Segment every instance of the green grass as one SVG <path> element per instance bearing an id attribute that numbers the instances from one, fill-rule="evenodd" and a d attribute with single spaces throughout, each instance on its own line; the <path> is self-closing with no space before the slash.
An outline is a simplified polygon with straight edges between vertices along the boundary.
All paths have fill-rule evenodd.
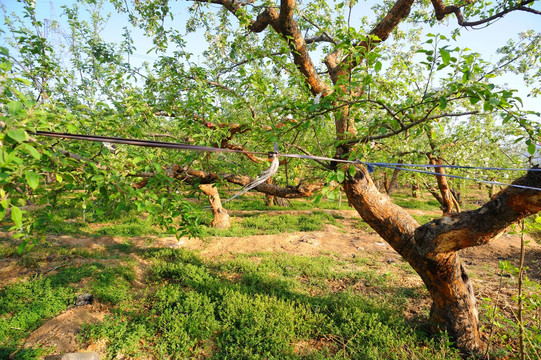
<path id="1" fill-rule="evenodd" d="M 290 199 L 289 202 L 290 206 L 280 206 L 276 205 L 268 207 L 265 203 L 265 199 L 260 196 L 256 198 L 249 196 L 224 204 L 224 207 L 229 210 L 299 210 L 326 209 L 343 210 L 352 209 L 348 204 L 347 198 L 344 196 L 341 204 L 337 201 L 321 201 L 316 203 L 311 199 Z"/>
<path id="2" fill-rule="evenodd" d="M 78 235 L 89 236 L 120 236 L 125 237 L 140 236 L 157 235 L 161 234 L 157 227 L 153 225 L 151 218 L 146 218 L 136 213 L 129 213 L 124 216 L 114 220 L 114 223 L 108 223 L 92 222 L 91 216 L 87 222 L 83 222 L 81 217 L 76 219 L 65 217 L 64 211 L 60 211 L 52 216 L 46 224 L 45 233 L 56 235 L 70 235 L 74 236 Z"/>
<path id="3" fill-rule="evenodd" d="M 405 304 L 426 295 L 419 290 L 400 287 L 398 278 L 389 273 L 377 271 L 378 262 L 368 258 L 343 259 L 333 254 L 314 257 L 262 252 L 241 255 L 217 261 L 206 261 L 192 251 L 168 249 L 139 249 L 128 243 L 121 247 L 104 251 L 76 249 L 41 244 L 22 256 L 8 253 L 8 258 L 19 258 L 21 263 L 30 265 L 47 259 L 60 264 L 56 274 L 38 276 L 6 286 L 0 293 L 0 359 L 20 349 L 15 359 L 36 359 L 52 351 L 48 349 L 21 349 L 21 344 L 30 332 L 74 303 L 77 294 L 89 292 L 112 309 L 104 322 L 84 326 L 81 332 L 81 341 L 102 341 L 106 346 L 106 360 L 122 356 L 134 358 L 287 359 L 459 359 L 444 335 L 431 337 L 423 330 L 425 325 L 408 323 L 402 314 Z M 150 266 L 148 277 L 141 280 L 147 286 L 144 291 L 134 290 L 134 263 L 125 253 L 134 253 L 143 257 Z M 101 259 L 114 251 L 121 253 L 115 255 L 114 265 L 106 265 Z M 67 265 L 80 258 L 81 266 Z"/>
<path id="4" fill-rule="evenodd" d="M 350 289 L 337 293 L 321 292 L 326 283 L 342 279 L 365 281 L 374 277 L 374 273 L 359 267 L 356 263 L 323 256 L 314 258 L 282 254 L 262 253 L 243 255 L 219 262 L 205 262 L 193 252 L 167 249 L 148 251 L 143 255 L 152 262 L 153 290 L 132 308 L 115 312 L 103 323 L 86 326 L 81 333 L 84 340 L 105 341 L 107 345 L 107 359 L 112 359 L 121 354 L 132 358 L 147 357 L 181 359 L 187 358 L 246 359 L 460 359 L 444 336 L 428 337 L 425 332 L 407 323 L 394 299 L 388 301 L 382 296 L 365 296 Z M 413 293 L 406 291 L 394 293 L 403 297 Z M 385 281 L 392 285 L 394 280 L 385 275 Z"/>
<path id="5" fill-rule="evenodd" d="M 404 208 L 411 209 L 423 210 L 428 211 L 440 211 L 440 206 L 439 202 L 434 199 L 427 200 L 421 199 L 416 199 L 411 197 L 404 194 L 394 193 L 392 197 L 394 203 Z"/>
<path id="6" fill-rule="evenodd" d="M 202 236 L 223 236 L 227 237 L 238 236 L 247 236 L 269 234 L 275 234 L 287 232 L 306 231 L 314 231 L 321 230 L 325 224 L 339 225 L 334 217 L 322 211 L 315 211 L 308 215 L 289 215 L 246 214 L 237 221 L 234 221 L 229 229 L 225 230 L 216 229 L 206 226 L 202 228 Z"/>
<path id="7" fill-rule="evenodd" d="M 35 276 L 26 281 L 20 281 L 5 287 L 0 291 L 0 359 L 9 359 L 9 355 L 20 349 L 25 338 L 45 321 L 57 315 L 75 302 L 76 294 L 88 292 L 94 295 L 99 301 L 113 305 L 128 303 L 131 298 L 131 283 L 133 276 L 131 268 L 124 266 L 110 266 L 99 263 L 89 263 L 77 267 L 73 266 L 61 267 L 57 274 L 46 276 Z M 34 359 L 47 353 L 47 349 L 25 349 L 16 353 L 14 359 Z M 90 279 L 82 284 L 84 278 Z"/>
<path id="8" fill-rule="evenodd" d="M 412 214 L 411 216 L 421 225 L 422 225 L 432 220 L 437 217 L 430 215 L 420 215 Z"/>

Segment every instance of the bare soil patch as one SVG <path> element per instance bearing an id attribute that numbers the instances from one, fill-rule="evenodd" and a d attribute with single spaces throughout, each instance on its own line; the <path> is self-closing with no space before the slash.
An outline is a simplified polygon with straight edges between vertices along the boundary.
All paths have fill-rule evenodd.
<path id="1" fill-rule="evenodd" d="M 46 322 L 29 336 L 25 342 L 24 347 L 37 347 L 39 346 L 53 348 L 54 352 L 45 357 L 46 360 L 60 359 L 63 354 L 73 352 L 96 351 L 96 345 L 88 346 L 82 349 L 80 344 L 77 340 L 77 336 L 81 328 L 84 323 L 90 324 L 102 321 L 109 312 L 106 307 L 98 303 L 90 305 L 85 305 L 71 308 L 54 318 Z"/>

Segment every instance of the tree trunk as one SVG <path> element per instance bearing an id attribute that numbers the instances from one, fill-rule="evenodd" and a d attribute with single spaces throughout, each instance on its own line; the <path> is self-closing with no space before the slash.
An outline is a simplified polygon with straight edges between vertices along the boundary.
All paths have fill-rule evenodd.
<path id="1" fill-rule="evenodd" d="M 391 195 L 394 190 L 398 187 L 397 181 L 398 179 L 398 175 L 401 169 L 398 168 L 394 169 L 391 179 L 387 186 L 386 191 L 388 195 Z M 401 159 L 398 163 L 402 163 Z"/>
<path id="2" fill-rule="evenodd" d="M 212 227 L 220 229 L 226 229 L 230 227 L 230 219 L 228 213 L 226 209 L 222 207 L 221 200 L 217 188 L 212 184 L 202 184 L 198 186 L 202 192 L 207 195 L 212 210 L 213 218 L 211 225 Z"/>
<path id="3" fill-rule="evenodd" d="M 272 195 L 266 194 L 265 197 L 265 202 L 267 207 L 270 207 L 275 205 L 275 197 Z"/>
<path id="4" fill-rule="evenodd" d="M 453 212 L 460 212 L 460 207 L 450 188 L 448 184 L 447 179 L 444 175 L 445 171 L 443 167 L 434 168 L 435 173 L 442 175 L 436 175 L 438 187 L 441 195 L 441 198 L 436 197 L 441 204 L 442 211 L 444 216 L 451 214 Z M 428 156 L 430 165 L 442 165 L 443 161 L 441 157 L 434 158 L 430 153 L 426 155 Z"/>
<path id="5" fill-rule="evenodd" d="M 417 182 L 413 183 L 412 183 L 411 187 L 412 193 L 412 197 L 415 198 L 419 198 L 419 194 L 420 186 Z"/>
<path id="6" fill-rule="evenodd" d="M 275 196 L 270 194 L 265 194 L 265 202 L 267 207 L 270 207 L 275 205 Z M 272 178 L 270 178 L 266 180 L 267 185 L 268 184 L 272 184 Z"/>
<path id="7" fill-rule="evenodd" d="M 433 302 L 430 315 L 430 319 L 434 329 L 446 330 L 455 341 L 459 349 L 467 353 L 479 353 L 485 346 L 480 337 L 479 325 L 472 284 L 464 269 L 456 252 L 463 248 L 485 244 L 499 235 L 512 223 L 541 210 L 541 196 L 538 191 L 525 189 L 507 188 L 478 210 L 459 213 L 437 219 L 421 226 L 403 209 L 393 203 L 389 197 L 377 191 L 365 168 L 360 168 L 355 177 L 346 179 L 344 186 L 348 198 L 364 220 L 406 260 L 422 278 L 429 292 Z M 516 181 L 515 184 L 537 187 L 541 186 L 541 172 L 529 172 L 526 176 Z"/>

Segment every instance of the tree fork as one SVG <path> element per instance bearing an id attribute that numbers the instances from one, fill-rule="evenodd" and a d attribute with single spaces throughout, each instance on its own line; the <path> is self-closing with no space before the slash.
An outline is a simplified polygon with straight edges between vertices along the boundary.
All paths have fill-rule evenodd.
<path id="1" fill-rule="evenodd" d="M 455 339 L 458 347 L 464 352 L 475 353 L 483 349 L 484 345 L 479 335 L 477 314 L 473 289 L 470 281 L 456 253 L 443 254 L 434 258 L 430 258 L 421 255 L 415 242 L 415 231 L 420 225 L 405 210 L 393 203 L 387 195 L 379 192 L 364 168 L 357 172 L 356 176 L 345 181 L 344 186 L 348 199 L 365 221 L 407 261 L 420 276 L 428 289 L 433 303 L 431 310 L 431 318 L 432 327 L 436 330 L 447 330 L 450 336 Z"/>
<path id="2" fill-rule="evenodd" d="M 348 199 L 366 222 L 406 260 L 421 277 L 427 288 L 433 301 L 431 312 L 431 323 L 435 329 L 446 330 L 455 341 L 459 349 L 467 353 L 478 353 L 486 347 L 480 337 L 478 318 L 472 284 L 456 252 L 463 248 L 485 244 L 500 234 L 511 224 L 525 217 L 541 211 L 541 191 L 510 187 L 504 190 L 480 209 L 440 218 L 421 226 L 403 209 L 392 202 L 388 196 L 379 192 L 364 168 L 359 168 L 355 177 L 346 179 L 344 186 Z M 541 187 L 541 172 L 530 171 L 527 175 L 517 180 L 513 184 L 536 187 Z"/>

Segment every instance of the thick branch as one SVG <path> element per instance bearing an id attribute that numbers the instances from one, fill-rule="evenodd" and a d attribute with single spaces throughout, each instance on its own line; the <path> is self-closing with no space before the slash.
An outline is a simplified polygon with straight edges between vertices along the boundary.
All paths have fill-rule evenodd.
<path id="1" fill-rule="evenodd" d="M 172 176 L 179 178 L 189 183 L 193 183 L 197 180 L 200 184 L 208 184 L 223 180 L 238 185 L 245 186 L 255 180 L 249 176 L 232 174 L 219 175 L 215 173 L 191 169 L 186 169 L 176 165 Z M 302 181 L 296 186 L 281 187 L 273 184 L 263 183 L 256 187 L 255 190 L 262 193 L 284 198 L 305 198 L 311 196 L 322 187 L 322 184 L 305 183 Z"/>
<path id="2" fill-rule="evenodd" d="M 475 21 L 465 21 L 461 10 L 461 6 L 451 5 L 446 7 L 443 3 L 443 0 L 431 0 L 433 6 L 435 11 L 436 18 L 440 20 L 444 19 L 446 16 L 454 13 L 457 19 L 459 25 L 464 27 L 471 26 L 476 26 L 486 24 L 494 20 L 501 18 L 507 14 L 514 11 L 521 11 L 530 12 L 536 14 L 541 15 L 540 11 L 530 8 L 526 6 L 534 2 L 536 0 L 527 0 L 520 3 L 510 8 L 502 10 L 502 11 L 487 18 L 481 20 Z"/>
<path id="3" fill-rule="evenodd" d="M 541 191 L 508 187 L 479 209 L 472 211 L 468 211 L 434 220 L 418 228 L 415 232 L 415 240 L 421 254 L 433 258 L 439 254 L 453 252 L 465 248 L 485 244 L 501 234 L 509 226 L 526 217 L 541 211 Z M 512 184 L 541 188 L 541 171 L 530 171 L 527 175 L 517 180 Z"/>
<path id="4" fill-rule="evenodd" d="M 372 38 L 367 41 L 363 41 L 356 45 L 356 49 L 365 48 L 367 53 L 371 51 L 378 43 L 386 40 L 392 32 L 409 14 L 414 0 L 398 0 L 383 19 L 371 30 L 369 34 Z M 341 54 L 340 50 L 336 50 L 326 57 L 325 62 L 329 71 L 332 81 L 336 84 L 339 78 L 345 75 L 348 75 L 351 70 L 357 66 L 362 59 L 355 57 L 351 59 L 347 57 L 341 61 L 337 61 Z"/>
<path id="5" fill-rule="evenodd" d="M 287 41 L 296 66 L 303 75 L 311 91 L 314 95 L 327 92 L 328 88 L 327 84 L 322 80 L 317 72 L 308 52 L 307 44 L 303 37 L 297 22 L 293 19 L 293 15 L 296 4 L 294 0 L 282 0 L 279 14 L 275 8 L 269 7 L 257 16 L 256 20 L 251 20 L 247 30 L 257 33 L 264 31 L 269 25 Z M 240 15 L 239 9 L 247 3 L 241 3 L 234 0 L 209 0 L 214 4 L 219 4 L 223 6 L 236 16 Z M 199 2 L 207 2 L 202 0 L 193 0 Z"/>
<path id="6" fill-rule="evenodd" d="M 327 92 L 328 88 L 327 84 L 320 78 L 317 72 L 309 54 L 306 42 L 303 37 L 298 24 L 293 18 L 294 9 L 296 5 L 294 0 L 282 0 L 278 22 L 278 28 L 274 28 L 288 43 L 295 63 L 300 72 L 304 75 L 306 81 L 310 88 L 310 91 L 315 95 Z"/>

